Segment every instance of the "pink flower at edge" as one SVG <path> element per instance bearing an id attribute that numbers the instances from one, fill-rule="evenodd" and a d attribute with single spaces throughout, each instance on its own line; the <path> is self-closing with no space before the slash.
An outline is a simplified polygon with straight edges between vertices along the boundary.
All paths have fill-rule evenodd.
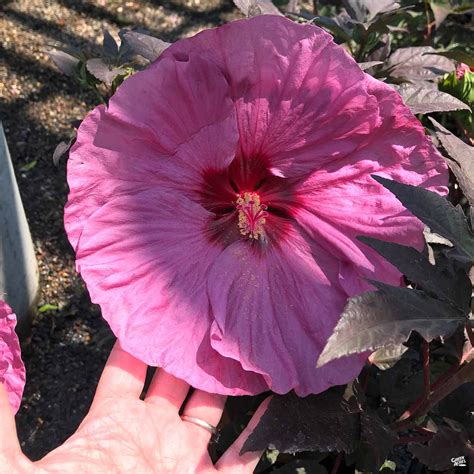
<path id="1" fill-rule="evenodd" d="M 456 69 L 455 73 L 458 80 L 462 80 L 463 79 L 466 72 L 470 72 L 472 70 L 471 69 L 467 64 L 461 63 L 456 67 Z"/>
<path id="2" fill-rule="evenodd" d="M 148 364 L 159 366 L 203 390 L 231 395 L 254 394 L 270 389 L 281 394 L 293 389 L 302 396 L 350 381 L 358 374 L 366 358 L 363 354 L 340 359 L 317 369 L 315 364 L 348 298 L 370 288 L 365 277 L 399 285 L 400 273 L 355 237 L 363 234 L 420 248 L 423 244 L 421 223 L 403 209 L 395 197 L 370 177 L 375 174 L 446 193 L 447 168 L 420 125 L 393 89 L 363 73 L 351 57 L 320 28 L 266 15 L 223 25 L 174 44 L 150 67 L 126 80 L 106 107 L 99 106 L 82 122 L 68 165 L 69 198 L 65 211 L 66 230 L 77 255 L 77 267 L 87 284 L 92 300 L 101 305 L 102 312 L 125 349 Z"/>
<path id="3" fill-rule="evenodd" d="M 9 403 L 16 414 L 20 406 L 26 378 L 24 365 L 21 356 L 21 350 L 18 338 L 15 331 L 16 321 L 16 316 L 8 305 L 4 301 L 0 300 L 0 384 L 3 384 L 7 392 Z"/>

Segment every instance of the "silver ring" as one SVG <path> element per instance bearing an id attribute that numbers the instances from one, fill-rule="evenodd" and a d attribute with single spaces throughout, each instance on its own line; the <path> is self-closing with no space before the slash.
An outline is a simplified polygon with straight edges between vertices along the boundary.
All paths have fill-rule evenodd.
<path id="1" fill-rule="evenodd" d="M 192 423 L 201 427 L 205 429 L 211 433 L 212 435 L 216 435 L 217 431 L 216 427 L 205 421 L 195 417 L 186 415 L 182 415 L 181 417 L 182 421 L 186 421 Z"/>

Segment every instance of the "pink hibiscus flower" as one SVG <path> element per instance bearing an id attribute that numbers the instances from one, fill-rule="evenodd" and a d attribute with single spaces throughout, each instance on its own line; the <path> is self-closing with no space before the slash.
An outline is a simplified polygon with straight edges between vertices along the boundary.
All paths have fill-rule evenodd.
<path id="1" fill-rule="evenodd" d="M 348 297 L 370 288 L 364 277 L 399 284 L 400 273 L 355 238 L 361 234 L 420 247 L 422 243 L 421 224 L 402 208 L 398 200 L 369 176 L 373 173 L 444 192 L 447 175 L 444 162 L 433 148 L 422 127 L 392 88 L 364 74 L 353 60 L 324 30 L 273 16 L 262 16 L 236 21 L 175 43 L 149 68 L 124 81 L 107 108 L 99 106 L 83 121 L 68 164 L 69 197 L 65 217 L 66 229 L 77 256 L 77 266 L 87 284 L 93 301 L 101 305 L 102 311 L 125 350 L 149 364 L 160 366 L 200 389 L 226 394 L 255 394 L 269 389 L 282 394 L 294 388 L 300 396 L 320 392 L 333 385 L 346 383 L 358 374 L 366 358 L 362 355 L 343 358 L 316 370 L 316 361 L 334 327 Z"/>
<path id="2" fill-rule="evenodd" d="M 20 406 L 26 378 L 25 373 L 25 368 L 21 356 L 21 350 L 18 338 L 15 332 L 16 320 L 16 316 L 8 305 L 4 301 L 0 300 L 0 384 L 3 384 L 6 389 L 9 401 L 15 413 L 17 412 Z"/>

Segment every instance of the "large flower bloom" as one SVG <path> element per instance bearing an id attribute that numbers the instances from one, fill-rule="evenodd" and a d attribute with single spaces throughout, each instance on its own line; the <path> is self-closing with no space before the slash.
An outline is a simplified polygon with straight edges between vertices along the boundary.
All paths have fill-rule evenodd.
<path id="1" fill-rule="evenodd" d="M 3 384 L 7 392 L 9 403 L 16 414 L 20 406 L 25 383 L 25 368 L 21 356 L 21 350 L 18 338 L 15 332 L 16 318 L 11 309 L 4 301 L 0 300 L 0 384 Z"/>
<path id="2" fill-rule="evenodd" d="M 316 370 L 316 361 L 336 323 L 347 298 L 369 288 L 365 277 L 399 284 L 400 273 L 355 238 L 360 234 L 417 246 L 422 244 L 421 226 L 392 195 L 371 178 L 372 173 L 443 192 L 446 179 L 445 165 L 426 137 L 422 127 L 390 87 L 364 74 L 351 57 L 318 27 L 298 25 L 282 17 L 262 16 L 247 20 L 236 21 L 174 44 L 147 70 L 128 78 L 110 101 L 109 107 L 98 106 L 82 123 L 68 165 L 69 198 L 65 219 L 67 232 L 77 255 L 77 266 L 87 284 L 93 301 L 98 303 L 125 350 L 149 364 L 160 366 L 198 388 L 225 394 L 253 394 L 269 389 L 282 394 L 294 388 L 299 395 L 321 392 L 332 385 L 346 383 L 358 374 L 365 358 L 361 355 L 340 359 Z"/>

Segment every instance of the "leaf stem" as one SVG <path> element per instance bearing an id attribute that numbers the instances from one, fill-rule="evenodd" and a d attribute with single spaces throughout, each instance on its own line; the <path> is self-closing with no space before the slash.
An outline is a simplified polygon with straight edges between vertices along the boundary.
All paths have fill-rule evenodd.
<path id="1" fill-rule="evenodd" d="M 399 431 L 405 428 L 411 422 L 411 418 L 424 415 L 434 406 L 460 386 L 468 382 L 474 381 L 474 361 L 472 360 L 459 368 L 453 367 L 437 379 L 432 388 L 429 399 L 424 396 L 415 401 L 400 417 L 392 426 L 392 428 Z"/>
<path id="2" fill-rule="evenodd" d="M 338 471 L 340 467 L 343 457 L 343 452 L 339 453 L 336 459 L 332 469 L 331 472 L 331 474 L 337 474 Z"/>
<path id="3" fill-rule="evenodd" d="M 399 437 L 397 441 L 395 441 L 395 444 L 399 444 L 418 443 L 423 443 L 429 441 L 433 438 L 434 434 L 434 433 L 430 434 L 427 434 L 423 436 L 413 437 L 407 436 L 403 437 Z"/>
<path id="4" fill-rule="evenodd" d="M 429 400 L 431 391 L 430 380 L 430 355 L 429 342 L 423 340 L 422 346 L 423 364 L 424 386 L 424 398 Z"/>
<path id="5" fill-rule="evenodd" d="M 466 324 L 466 327 L 465 325 L 467 335 L 472 348 L 474 348 L 474 331 L 470 324 Z"/>

